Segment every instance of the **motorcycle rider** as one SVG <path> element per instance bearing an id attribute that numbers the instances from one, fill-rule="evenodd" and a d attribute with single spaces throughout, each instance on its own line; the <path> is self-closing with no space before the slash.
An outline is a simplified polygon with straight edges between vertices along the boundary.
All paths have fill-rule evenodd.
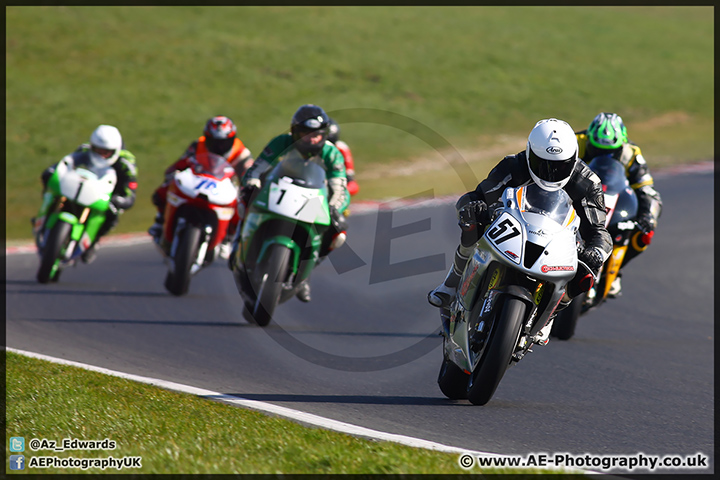
<path id="1" fill-rule="evenodd" d="M 328 184 L 331 225 L 324 234 L 319 257 L 324 258 L 329 253 L 330 245 L 339 237 L 335 243 L 341 245 L 346 236 L 347 223 L 343 214 L 350 202 L 350 195 L 347 188 L 347 180 L 344 157 L 338 148 L 328 140 L 330 120 L 323 108 L 313 104 L 305 104 L 298 108 L 292 117 L 290 132 L 275 137 L 266 146 L 242 179 L 241 199 L 238 204 L 241 225 L 244 218 L 246 209 L 256 192 L 261 188 L 264 176 L 279 160 L 284 155 L 294 148 L 306 159 L 318 156 L 326 171 Z M 299 300 L 306 302 L 311 301 L 309 278 L 300 284 L 296 295 Z M 241 228 L 238 228 L 234 238 L 229 263 L 230 267 L 238 247 Z"/>
<path id="2" fill-rule="evenodd" d="M 152 195 L 152 201 L 158 210 L 153 225 L 147 230 L 156 240 L 160 238 L 163 229 L 167 190 L 173 179 L 175 171 L 182 170 L 189 168 L 195 156 L 208 151 L 225 157 L 235 170 L 235 175 L 239 180 L 253 163 L 253 159 L 250 151 L 236 135 L 237 127 L 229 117 L 219 115 L 211 118 L 206 122 L 202 136 L 192 142 L 181 157 L 164 171 L 165 179 Z M 229 242 L 238 224 L 239 218 L 236 213 L 231 220 L 228 229 L 228 235 L 221 245 L 221 257 L 227 258 L 230 249 Z"/>
<path id="3" fill-rule="evenodd" d="M 356 195 L 359 191 L 359 186 L 355 179 L 354 162 L 353 156 L 349 146 L 347 143 L 339 139 L 340 127 L 334 119 L 330 118 L 329 121 L 329 129 L 328 140 L 338 148 L 344 157 L 347 180 L 347 187 L 350 194 L 352 196 Z"/>
<path id="4" fill-rule="evenodd" d="M 602 187 L 599 177 L 582 161 L 578 159 L 578 146 L 575 133 L 568 123 L 551 117 L 538 122 L 530 132 L 525 150 L 505 157 L 476 188 L 460 197 L 455 206 L 461 231 L 460 243 L 456 250 L 453 263 L 444 280 L 440 285 L 428 293 L 428 300 L 431 305 L 446 309 L 454 295 L 465 266 L 473 250 L 473 245 L 479 240 L 490 221 L 491 213 L 506 187 L 520 187 L 533 182 L 546 191 L 555 191 L 562 188 L 568 193 L 581 220 L 579 232 L 585 243 L 584 249 L 578 255 L 579 260 L 585 263 L 595 277 L 612 250 L 612 240 L 605 226 L 605 207 Z M 583 275 L 578 268 L 578 273 L 568 284 L 567 290 L 556 310 L 567 307 L 574 296 L 590 289 L 594 279 L 591 275 Z M 447 318 L 443 314 L 443 329 L 447 333 Z"/>
<path id="5" fill-rule="evenodd" d="M 101 170 L 111 166 L 115 171 L 117 176 L 117 182 L 111 196 L 109 208 L 106 212 L 105 220 L 98 231 L 94 240 L 81 256 L 82 262 L 91 263 L 96 257 L 98 241 L 117 224 L 122 213 L 132 207 L 135 201 L 137 185 L 137 172 L 135 156 L 129 151 L 124 148 L 124 143 L 121 134 L 116 127 L 108 125 L 99 125 L 91 134 L 89 143 L 83 143 L 73 152 L 65 156 L 61 161 L 69 160 L 72 165 L 82 165 L 87 166 L 92 170 Z M 42 171 L 41 177 L 44 191 L 47 187 L 47 183 L 57 167 L 57 163 Z"/>
<path id="6" fill-rule="evenodd" d="M 589 163 L 593 158 L 604 155 L 610 155 L 621 163 L 625 168 L 626 176 L 638 199 L 638 211 L 636 219 L 637 226 L 631 235 L 630 247 L 624 257 L 621 269 L 631 260 L 646 249 L 651 242 L 662 210 L 662 202 L 660 194 L 654 189 L 654 181 L 639 147 L 634 143 L 628 140 L 627 130 L 621 117 L 614 113 L 603 112 L 597 115 L 586 130 L 576 132 L 578 143 L 578 155 L 585 163 Z M 608 297 L 616 297 L 621 295 L 621 270 L 612 284 L 608 293 Z"/>

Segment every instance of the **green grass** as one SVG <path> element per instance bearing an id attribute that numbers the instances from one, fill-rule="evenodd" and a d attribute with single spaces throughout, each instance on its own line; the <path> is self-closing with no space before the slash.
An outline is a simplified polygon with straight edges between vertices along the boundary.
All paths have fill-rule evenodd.
<path id="1" fill-rule="evenodd" d="M 124 474 L 176 473 L 217 474 L 221 473 L 372 474 L 427 473 L 518 473 L 524 470 L 463 470 L 458 464 L 458 455 L 408 447 L 388 442 L 368 440 L 317 428 L 309 428 L 287 420 L 185 394 L 178 393 L 131 381 L 7 352 L 7 409 L 6 442 L 13 436 L 25 437 L 27 446 L 33 438 L 61 441 L 66 438 L 85 440 L 114 440 L 118 446 L 112 451 L 81 450 L 64 452 L 42 451 L 33 452 L 26 446 L 26 463 L 33 456 L 50 456 L 79 458 L 142 457 L 142 469 L 122 470 Z M 82 470 L 52 468 L 44 470 L 27 469 L 19 473 L 78 473 Z M 84 473 L 100 473 L 101 469 L 90 469 Z M 103 473 L 119 473 L 106 469 Z"/>
<path id="2" fill-rule="evenodd" d="M 420 129 L 379 124 L 352 109 L 377 109 L 403 115 L 434 131 L 462 152 L 482 152 L 504 135 L 523 139 L 537 120 L 552 116 L 566 120 L 579 131 L 600 111 L 616 111 L 623 116 L 632 139 L 640 145 L 651 166 L 710 159 L 713 155 L 714 121 L 713 7 L 63 7 L 6 7 L 6 83 L 7 239 L 30 238 L 29 220 L 39 207 L 39 173 L 85 140 L 98 123 L 116 124 L 139 163 L 138 203 L 123 218 L 116 232 L 145 230 L 155 213 L 149 198 L 165 170 L 201 132 L 205 120 L 216 113 L 231 116 L 239 126 L 239 135 L 256 155 L 272 137 L 286 130 L 292 114 L 301 103 L 317 103 L 336 116 L 355 155 L 362 190 L 357 200 L 403 196 L 413 177 L 373 177 L 377 168 L 436 155 Z M 481 179 L 498 159 L 523 147 L 522 140 L 510 150 L 488 158 L 473 167 Z M 466 181 L 436 181 L 435 190 L 462 194 Z M 437 172 L 449 169 L 440 157 Z"/>

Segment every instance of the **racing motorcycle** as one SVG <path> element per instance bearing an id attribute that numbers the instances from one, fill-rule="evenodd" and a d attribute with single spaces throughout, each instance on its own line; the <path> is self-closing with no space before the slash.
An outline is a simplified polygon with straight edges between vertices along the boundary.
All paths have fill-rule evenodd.
<path id="1" fill-rule="evenodd" d="M 507 187 L 501 198 L 501 205 L 494 209 L 491 221 L 478 241 L 462 275 L 458 289 L 448 308 L 440 310 L 443 323 L 443 360 L 437 382 L 444 395 L 451 399 L 467 399 L 475 405 L 484 405 L 491 399 L 506 370 L 524 357 L 534 344 L 547 345 L 552 324 L 552 316 L 566 289 L 567 284 L 579 271 L 584 274 L 591 272 L 583 262 L 578 261 L 577 238 L 580 221 L 566 192 L 562 189 L 554 192 L 545 191 L 534 183 L 520 188 Z"/>
<path id="2" fill-rule="evenodd" d="M 607 298 L 611 286 L 618 274 L 630 242 L 632 233 L 636 227 L 635 221 L 638 208 L 637 198 L 626 177 L 624 167 L 621 163 L 609 155 L 594 158 L 588 165 L 600 178 L 603 187 L 606 210 L 606 227 L 613 240 L 613 250 L 600 271 L 598 279 L 589 291 L 575 297 L 569 306 L 557 314 L 550 335 L 561 340 L 567 340 L 573 337 L 579 317 L 603 303 Z"/>
<path id="3" fill-rule="evenodd" d="M 112 208 L 110 200 L 117 181 L 117 176 L 113 167 L 98 167 L 87 164 L 76 163 L 70 158 L 64 158 L 58 164 L 48 180 L 42 203 L 37 216 L 32 219 L 33 233 L 40 258 L 40 264 L 36 277 L 39 283 L 57 282 L 63 269 L 70 265 L 75 265 L 78 260 L 94 241 L 100 228 L 104 223 L 107 210 Z"/>
<path id="4" fill-rule="evenodd" d="M 268 325 L 277 306 L 292 298 L 297 292 L 299 285 L 308 278 L 315 267 L 319 264 L 323 235 L 331 223 L 326 173 L 321 161 L 317 156 L 305 160 L 296 149 L 281 157 L 277 165 L 265 176 L 262 187 L 249 203 L 236 250 L 230 260 L 230 264 L 238 291 L 245 303 L 244 318 L 261 326 Z M 344 233 L 335 237 L 329 247 L 330 251 L 340 246 L 345 240 Z"/>
<path id="5" fill-rule="evenodd" d="M 193 157 L 189 168 L 176 171 L 168 189 L 162 234 L 155 241 L 161 252 L 168 267 L 164 287 L 175 296 L 185 295 L 188 291 L 191 277 L 204 267 L 212 263 L 218 254 L 237 206 L 237 188 L 232 179 L 234 170 L 224 157 L 208 152 L 204 152 Z"/>

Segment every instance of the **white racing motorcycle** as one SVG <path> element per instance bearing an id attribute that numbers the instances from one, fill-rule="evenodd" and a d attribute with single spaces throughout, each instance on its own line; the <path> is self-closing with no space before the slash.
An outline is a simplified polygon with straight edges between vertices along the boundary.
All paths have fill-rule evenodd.
<path id="1" fill-rule="evenodd" d="M 575 275 L 579 268 L 588 269 L 577 257 L 577 233 L 580 221 L 565 190 L 548 192 L 533 184 L 517 188 L 507 188 L 502 195 L 502 207 L 495 210 L 494 219 L 484 232 L 465 268 L 456 295 L 448 308 L 440 310 L 449 329 L 443 335 L 443 360 L 438 379 L 439 388 L 450 399 L 467 399 L 473 404 L 484 405 L 491 399 L 506 370 L 520 360 L 534 344 L 546 345 L 552 325 L 552 316 L 565 291 L 566 285 Z"/>

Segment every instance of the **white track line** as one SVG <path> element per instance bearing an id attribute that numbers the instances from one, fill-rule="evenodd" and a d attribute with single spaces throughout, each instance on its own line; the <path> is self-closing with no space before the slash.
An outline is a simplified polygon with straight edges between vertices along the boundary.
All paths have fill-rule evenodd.
<path id="1" fill-rule="evenodd" d="M 36 353 L 6 347 L 7 351 L 33 358 L 39 359 L 59 364 L 72 366 L 112 376 L 155 386 L 169 390 L 194 395 L 213 400 L 217 400 L 255 410 L 276 415 L 302 423 L 356 436 L 372 439 L 392 442 L 412 447 L 433 450 L 450 453 L 467 454 L 485 457 L 509 458 L 512 456 L 470 450 L 446 445 L 422 439 L 379 431 L 272 404 L 238 397 L 200 388 L 148 377 L 125 373 L 87 364 L 71 361 Z M 565 472 L 588 473 L 599 473 L 576 469 L 563 469 L 556 469 Z"/>

